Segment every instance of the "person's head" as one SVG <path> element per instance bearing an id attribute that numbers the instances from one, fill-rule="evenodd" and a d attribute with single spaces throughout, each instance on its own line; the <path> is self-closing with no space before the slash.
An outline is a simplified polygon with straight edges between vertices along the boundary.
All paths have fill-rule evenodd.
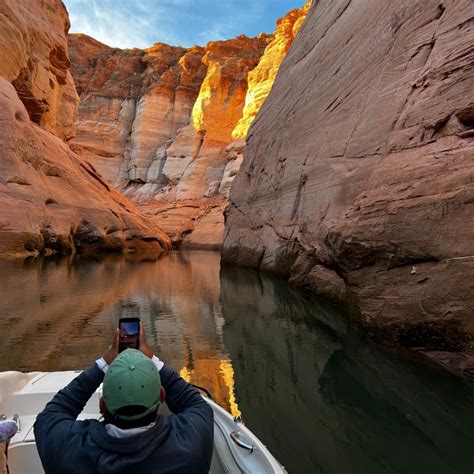
<path id="1" fill-rule="evenodd" d="M 117 356 L 108 369 L 104 378 L 103 389 L 103 396 L 100 400 L 100 410 L 106 422 L 111 423 L 121 428 L 130 428 L 148 425 L 156 420 L 160 403 L 164 401 L 164 390 L 161 386 L 160 374 L 154 363 L 140 351 L 133 349 L 127 349 Z"/>

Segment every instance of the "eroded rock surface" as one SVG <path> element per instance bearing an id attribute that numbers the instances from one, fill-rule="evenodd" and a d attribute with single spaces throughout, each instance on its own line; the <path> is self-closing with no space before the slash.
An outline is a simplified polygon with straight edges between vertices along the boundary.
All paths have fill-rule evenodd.
<path id="1" fill-rule="evenodd" d="M 242 36 L 226 41 L 211 42 L 205 47 L 181 48 L 159 43 L 145 50 L 123 50 L 111 48 L 83 35 L 70 35 L 69 40 L 73 69 L 81 99 L 77 136 L 72 143 L 75 150 L 85 157 L 119 189 L 136 202 L 147 215 L 161 223 L 175 243 L 186 243 L 216 247 L 221 245 L 224 225 L 222 211 L 227 201 L 229 189 L 229 177 L 235 175 L 234 165 L 242 155 L 235 152 L 237 146 L 228 146 L 233 142 L 232 131 L 241 116 L 247 90 L 247 73 L 256 66 L 271 37 L 264 35 L 254 38 Z M 195 231 L 196 227 L 202 227 L 200 232 L 208 235 L 207 241 Z"/>
<path id="2" fill-rule="evenodd" d="M 268 94 L 277 71 L 306 14 L 307 6 L 301 10 L 293 10 L 279 21 L 275 35 L 260 35 L 255 38 L 240 36 L 231 40 L 211 42 L 204 47 L 183 48 L 160 44 L 144 50 L 123 50 L 108 47 L 85 35 L 69 35 L 69 42 L 73 72 L 81 99 L 77 128 L 77 136 L 72 143 L 75 150 L 85 157 L 121 191 L 137 203 L 146 214 L 159 222 L 177 245 L 220 247 L 223 238 L 224 222 L 222 211 L 226 206 L 231 183 L 242 162 L 243 142 L 248 126 Z"/>
<path id="3" fill-rule="evenodd" d="M 0 255 L 21 255 L 26 253 L 61 253 L 113 251 L 160 250 L 171 247 L 169 239 L 163 231 L 141 216 L 137 208 L 100 176 L 91 164 L 78 158 L 62 140 L 30 121 L 27 111 L 12 85 L 0 77 Z"/>
<path id="4" fill-rule="evenodd" d="M 223 247 L 224 261 L 262 268 L 291 278 L 295 282 L 339 301 L 350 302 L 353 320 L 379 341 L 417 348 L 464 369 L 467 374 L 473 367 L 474 308 L 474 146 L 474 105 L 472 100 L 474 50 L 473 3 L 467 0 L 453 2 L 398 0 L 393 2 L 337 0 L 322 0 L 313 6 L 278 74 L 272 90 L 250 130 L 242 166 L 232 186 Z M 440 353 L 460 355 L 441 357 Z"/>
<path id="5" fill-rule="evenodd" d="M 267 46 L 257 67 L 249 73 L 248 82 L 248 88 L 243 112 L 232 133 L 233 138 L 238 139 L 245 139 L 248 132 L 249 128 L 267 97 L 271 90 L 279 68 L 302 25 L 311 5 L 312 1 L 307 1 L 301 9 L 294 9 L 278 20 L 272 41 Z"/>
<path id="6" fill-rule="evenodd" d="M 163 231 L 141 215 L 137 208 L 110 185 L 89 162 L 80 159 L 65 142 L 74 135 L 77 109 L 79 100 L 71 74 L 66 35 L 69 28 L 68 14 L 61 0 L 4 0 L 0 6 L 0 255 L 21 255 L 33 253 L 159 250 L 171 247 L 169 239 Z"/>
<path id="7" fill-rule="evenodd" d="M 23 0 L 1 0 L 0 6 L 0 76 L 13 83 L 18 94 L 25 106 L 31 119 L 63 139 L 70 139 L 74 134 L 77 107 L 79 100 L 69 68 L 70 64 L 67 49 L 66 35 L 70 25 L 66 9 L 60 0 L 43 0 L 39 1 Z"/>

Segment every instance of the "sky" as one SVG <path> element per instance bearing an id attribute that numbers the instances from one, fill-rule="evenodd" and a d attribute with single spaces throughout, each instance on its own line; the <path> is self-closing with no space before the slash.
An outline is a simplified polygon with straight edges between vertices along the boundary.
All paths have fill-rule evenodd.
<path id="1" fill-rule="evenodd" d="M 205 45 L 209 41 L 227 39 L 243 34 L 254 36 L 262 32 L 273 33 L 276 20 L 292 8 L 300 8 L 305 0 L 125 0 L 63 0 L 69 12 L 71 23 L 70 32 L 86 34 L 110 46 L 122 48 L 147 48 L 157 41 L 177 46 Z"/>

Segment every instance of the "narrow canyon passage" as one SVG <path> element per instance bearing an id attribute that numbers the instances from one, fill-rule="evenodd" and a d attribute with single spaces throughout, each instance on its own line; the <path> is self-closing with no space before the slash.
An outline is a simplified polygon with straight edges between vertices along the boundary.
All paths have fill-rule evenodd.
<path id="1" fill-rule="evenodd" d="M 427 472 L 439 474 L 469 472 L 473 464 L 474 387 L 444 371 L 398 353 L 382 353 L 346 324 L 347 316 L 336 308 L 288 287 L 286 282 L 251 270 L 220 266 L 219 254 L 204 252 L 175 252 L 162 256 L 39 259 L 4 261 L 0 267 L 0 332 L 2 339 L 0 354 L 0 370 L 51 370 L 84 369 L 103 352 L 119 317 L 140 315 L 161 358 L 193 383 L 208 388 L 217 402 L 235 415 L 241 414 L 248 427 L 260 437 L 291 474 L 311 472 L 377 474 Z"/>
<path id="2" fill-rule="evenodd" d="M 270 28 L 229 32 L 230 24 L 244 28 L 240 15 L 228 15 L 206 41 L 196 25 L 204 10 L 191 15 L 196 41 L 187 43 L 154 35 L 176 16 L 153 22 L 150 18 L 166 3 L 189 14 L 199 1 L 0 0 L 0 376 L 15 381 L 26 376 L 8 371 L 34 372 L 81 371 L 104 354 L 95 371 L 100 378 L 120 351 L 106 361 L 112 331 L 137 343 L 139 320 L 134 332 L 122 334 L 121 318 L 141 318 L 155 353 L 181 376 L 175 376 L 210 413 L 209 407 L 184 380 L 207 389 L 222 408 L 207 416 L 207 439 L 187 420 L 191 441 L 172 448 L 175 459 L 204 441 L 215 462 L 225 441 L 242 472 L 256 472 L 244 462 L 257 463 L 239 437 L 239 416 L 253 433 L 254 454 L 274 460 L 275 473 L 356 474 L 462 474 L 474 470 L 474 70 L 474 4 L 473 0 L 295 0 L 283 16 L 273 0 L 261 0 L 248 9 L 244 0 L 214 2 L 209 11 L 232 4 L 248 16 L 282 15 Z M 170 468 L 154 433 L 159 398 L 158 372 L 149 406 L 126 399 L 124 420 L 118 416 L 98 424 L 143 429 L 153 436 L 128 456 L 119 450 L 116 458 L 134 463 L 133 455 L 157 448 L 151 465 L 120 471 L 147 472 Z M 36 455 L 42 441 L 32 436 L 38 405 L 60 388 L 41 393 L 36 384 L 28 398 L 0 382 L 0 415 L 31 423 L 9 446 L 24 444 Z M 102 36 L 106 22 L 123 36 L 146 33 L 147 42 L 125 46 Z M 76 30 L 78 14 L 88 26 L 95 19 L 95 29 Z M 74 472 L 103 472 L 102 458 L 91 468 Z M 138 425 L 126 413 L 139 407 Z M 126 6 L 126 23 L 113 24 Z M 228 431 L 221 429 L 218 412 L 226 418 Z M 154 352 L 136 344 L 147 357 Z M 173 394 L 165 400 L 173 412 Z"/>

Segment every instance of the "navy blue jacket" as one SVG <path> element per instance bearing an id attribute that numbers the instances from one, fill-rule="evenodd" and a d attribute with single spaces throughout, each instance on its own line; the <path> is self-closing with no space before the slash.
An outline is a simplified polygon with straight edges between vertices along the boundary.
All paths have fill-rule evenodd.
<path id="1" fill-rule="evenodd" d="M 213 413 L 211 408 L 191 385 L 187 383 L 174 371 L 164 366 L 160 372 L 162 384 L 166 390 L 166 402 L 173 415 L 159 415 L 155 426 L 143 433 L 120 439 L 108 435 L 104 423 L 93 419 L 78 421 L 76 419 L 92 395 L 103 380 L 104 374 L 95 364 L 75 378 L 67 387 L 57 393 L 38 416 L 34 428 L 37 447 L 44 468 L 47 474 L 78 474 L 145 473 L 149 474 L 168 473 L 209 473 L 213 447 Z"/>

